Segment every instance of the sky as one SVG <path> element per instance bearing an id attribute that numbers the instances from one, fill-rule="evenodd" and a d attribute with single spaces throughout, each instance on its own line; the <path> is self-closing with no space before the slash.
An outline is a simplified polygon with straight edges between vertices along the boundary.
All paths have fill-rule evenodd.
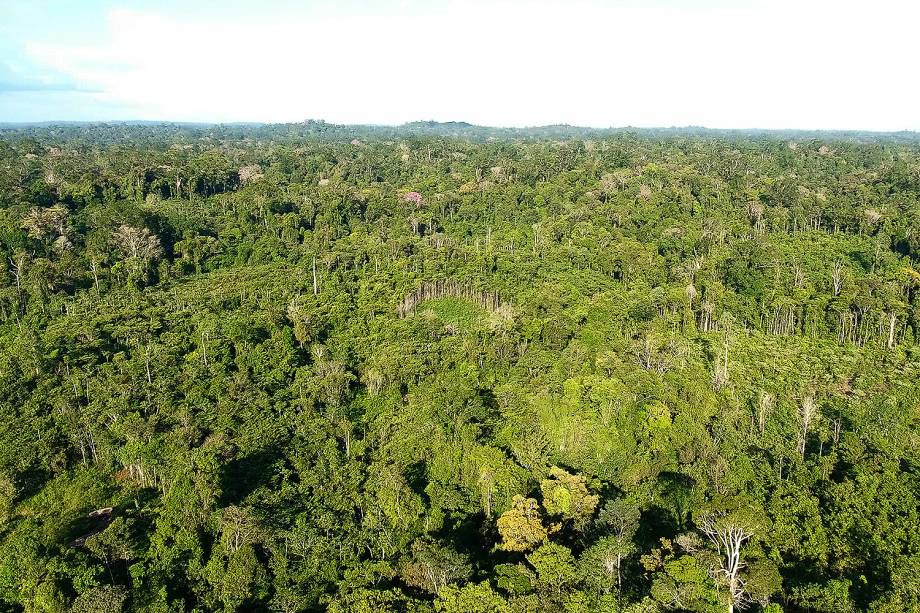
<path id="1" fill-rule="evenodd" d="M 915 0 L 563 0 L 502 1 L 398 0 L 258 0 L 0 0 L 0 121 L 128 120 L 292 122 L 315 118 L 337 123 L 397 124 L 417 120 L 462 121 L 491 126 L 527 126 L 563 123 L 595 127 L 660 127 L 696 125 L 715 128 L 920 130 L 920 3 Z"/>

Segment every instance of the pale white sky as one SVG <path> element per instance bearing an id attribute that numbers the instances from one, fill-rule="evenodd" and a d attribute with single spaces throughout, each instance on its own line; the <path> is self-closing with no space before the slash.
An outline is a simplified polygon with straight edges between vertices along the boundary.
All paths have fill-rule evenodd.
<path id="1" fill-rule="evenodd" d="M 487 125 L 517 126 L 562 123 L 602 127 L 698 125 L 725 128 L 920 130 L 920 2 L 893 0 L 858 2 L 847 0 L 711 0 L 472 2 L 429 1 L 257 2 L 197 3 L 89 0 L 85 4 L 40 0 L 29 3 L 1 0 L 12 16 L 0 30 L 0 110 L 0 121 L 72 119 L 155 119 L 201 121 L 300 121 L 311 117 L 338 123 L 395 123 L 424 119 L 467 121 Z"/>

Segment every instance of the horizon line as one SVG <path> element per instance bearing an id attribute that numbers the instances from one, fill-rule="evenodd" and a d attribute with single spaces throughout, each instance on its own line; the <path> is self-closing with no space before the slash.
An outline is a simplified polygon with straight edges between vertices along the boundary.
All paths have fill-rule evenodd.
<path id="1" fill-rule="evenodd" d="M 558 123 L 518 126 L 509 126 L 478 124 L 460 120 L 414 120 L 401 123 L 339 123 L 318 119 L 309 118 L 299 121 L 273 121 L 251 120 L 220 121 L 202 120 L 142 119 L 79 119 L 73 120 L 57 119 L 18 121 L 0 120 L 0 128 L 40 126 L 44 127 L 65 126 L 121 125 L 130 124 L 196 126 L 285 126 L 315 123 L 340 128 L 399 128 L 422 124 L 433 126 L 455 125 L 464 128 L 472 128 L 515 131 L 521 131 L 551 128 L 566 128 L 596 131 L 648 130 L 700 130 L 718 132 L 794 132 L 821 133 L 860 133 L 886 135 L 891 134 L 920 134 L 920 130 L 907 128 L 896 130 L 880 130 L 860 128 L 812 128 L 792 127 L 774 128 L 752 127 L 714 127 L 696 124 L 643 126 L 627 125 L 601 127 L 566 123 Z"/>

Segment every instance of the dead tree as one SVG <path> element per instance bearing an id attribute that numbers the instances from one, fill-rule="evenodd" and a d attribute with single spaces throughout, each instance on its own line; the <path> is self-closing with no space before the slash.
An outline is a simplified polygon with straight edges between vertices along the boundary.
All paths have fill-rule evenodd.
<path id="1" fill-rule="evenodd" d="M 775 401 L 775 396 L 768 392 L 761 392 L 758 404 L 758 415 L 757 413 L 758 428 L 761 436 L 764 436 L 765 430 L 766 420 L 774 405 Z"/>
<path id="2" fill-rule="evenodd" d="M 834 296 L 839 296 L 842 290 L 843 280 L 843 265 L 842 261 L 838 259 L 834 264 L 832 274 L 832 279 Z"/>
<path id="3" fill-rule="evenodd" d="M 800 431 L 797 448 L 802 457 L 804 458 L 807 438 L 810 426 L 814 420 L 818 415 L 818 406 L 815 397 L 810 393 L 805 395 L 799 405 L 797 410 L 800 423 Z"/>
<path id="4" fill-rule="evenodd" d="M 719 567 L 713 570 L 714 577 L 724 583 L 729 595 L 728 612 L 733 613 L 736 607 L 741 610 L 747 605 L 749 599 L 745 587 L 745 582 L 741 575 L 741 571 L 745 566 L 741 559 L 741 552 L 743 544 L 753 536 L 753 531 L 741 521 L 729 515 L 712 513 L 707 513 L 701 517 L 697 526 L 716 548 L 719 558 Z"/>

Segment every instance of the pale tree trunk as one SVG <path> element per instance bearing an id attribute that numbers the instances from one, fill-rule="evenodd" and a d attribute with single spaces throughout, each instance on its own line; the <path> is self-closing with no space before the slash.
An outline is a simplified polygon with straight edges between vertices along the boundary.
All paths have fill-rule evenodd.
<path id="1" fill-rule="evenodd" d="M 17 315 L 22 308 L 23 294 L 21 286 L 25 256 L 21 254 L 16 256 L 16 260 L 10 258 L 11 268 L 15 281 L 19 303 L 17 310 Z"/>
<path id="2" fill-rule="evenodd" d="M 715 546 L 719 555 L 720 563 L 720 568 L 716 569 L 715 575 L 723 578 L 728 591 L 729 599 L 728 607 L 729 613 L 733 613 L 735 606 L 743 604 L 746 596 L 745 583 L 740 574 L 744 566 L 740 559 L 741 547 L 753 534 L 744 527 L 735 523 L 713 515 L 707 514 L 700 519 L 699 528 Z"/>
<path id="3" fill-rule="evenodd" d="M 758 418 L 758 428 L 761 436 L 765 435 L 765 428 L 767 416 L 772 409 L 774 404 L 775 398 L 773 395 L 768 392 L 762 392 L 760 396 L 757 420 Z"/>
<path id="4" fill-rule="evenodd" d="M 99 290 L 98 267 L 94 257 L 91 261 L 91 269 L 93 274 L 94 280 L 94 285 L 96 290 L 97 298 L 100 292 Z"/>
<path id="5" fill-rule="evenodd" d="M 887 347 L 889 349 L 893 349 L 895 344 L 896 317 L 895 313 L 892 312 L 888 314 L 889 319 Z"/>
<path id="6" fill-rule="evenodd" d="M 836 260 L 834 264 L 832 276 L 833 287 L 834 295 L 839 296 L 842 290 L 842 280 L 843 264 L 840 260 Z"/>
<path id="7" fill-rule="evenodd" d="M 801 431 L 798 443 L 798 451 L 804 459 L 807 439 L 810 425 L 817 415 L 818 411 L 818 407 L 814 395 L 808 393 L 802 400 L 798 408 L 798 412 L 801 423 Z"/>
<path id="8" fill-rule="evenodd" d="M 318 293 L 318 285 L 316 269 L 316 260 L 315 255 L 312 259 L 312 266 L 313 288 L 313 293 L 315 297 Z"/>

